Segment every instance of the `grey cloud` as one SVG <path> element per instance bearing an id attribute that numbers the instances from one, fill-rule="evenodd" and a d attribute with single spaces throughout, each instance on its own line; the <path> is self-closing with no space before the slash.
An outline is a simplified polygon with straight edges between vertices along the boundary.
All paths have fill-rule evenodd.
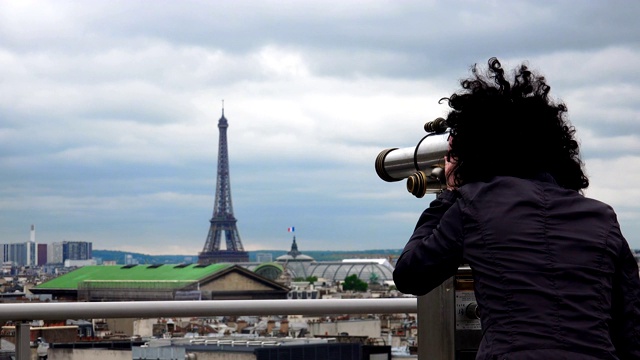
<path id="1" fill-rule="evenodd" d="M 640 57 L 637 41 L 639 2 L 584 3 L 577 6 L 574 1 L 445 2 L 256 2 L 92 1 L 90 5 L 80 2 L 41 3 L 36 9 L 27 3 L 0 3 L 0 224 L 2 241 L 18 241 L 28 236 L 28 225 L 36 223 L 42 241 L 93 240 L 95 248 L 132 248 L 162 251 L 178 241 L 194 252 L 203 246 L 214 198 L 220 99 L 226 100 L 233 200 L 243 241 L 257 245 L 266 240 L 286 249 L 292 240 L 285 227 L 296 226 L 305 249 L 361 247 L 363 238 L 373 247 L 400 248 L 429 199 L 415 199 L 406 192 L 403 182 L 388 184 L 377 178 L 373 168 L 374 158 L 382 148 L 412 146 L 421 138 L 423 122 L 447 111 L 436 100 L 453 92 L 474 62 L 484 65 L 489 57 L 497 56 L 511 67 L 526 59 L 549 78 L 553 94 L 568 103 L 570 119 L 577 126 L 588 168 L 601 175 L 611 163 L 628 172 L 624 178 L 634 179 L 635 167 L 616 162 L 638 152 L 637 63 Z M 634 223 L 638 210 L 623 203 L 621 220 L 635 246 L 640 247 Z M 620 193 L 607 190 L 610 178 L 593 177 L 594 194 L 618 206 Z"/>

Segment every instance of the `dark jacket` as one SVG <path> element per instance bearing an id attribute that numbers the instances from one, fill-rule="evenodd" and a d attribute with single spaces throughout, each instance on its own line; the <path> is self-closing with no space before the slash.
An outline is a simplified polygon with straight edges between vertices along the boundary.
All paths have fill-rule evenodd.
<path id="1" fill-rule="evenodd" d="M 456 273 L 459 264 L 469 264 L 473 272 L 476 298 L 480 310 L 483 336 L 476 359 L 640 359 L 640 283 L 636 261 L 620 230 L 615 213 L 610 206 L 558 186 L 550 175 L 543 175 L 536 179 L 523 179 L 512 177 L 496 177 L 492 181 L 467 184 L 456 191 L 443 191 L 421 216 L 414 232 L 397 262 L 394 274 L 395 285 L 401 292 L 419 295 L 425 294 Z"/>

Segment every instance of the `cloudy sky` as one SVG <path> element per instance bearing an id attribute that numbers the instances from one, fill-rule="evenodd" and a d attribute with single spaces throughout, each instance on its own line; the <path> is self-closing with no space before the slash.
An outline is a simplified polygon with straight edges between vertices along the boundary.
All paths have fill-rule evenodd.
<path id="1" fill-rule="evenodd" d="M 470 66 L 496 56 L 509 68 L 524 61 L 547 77 L 554 97 L 568 104 L 570 120 L 577 129 L 591 185 L 585 194 L 611 204 L 617 212 L 625 235 L 633 248 L 640 248 L 640 25 L 639 1 L 333 1 L 0 1 L 0 243 L 29 241 L 30 224 L 36 224 L 37 242 L 92 241 L 94 248 L 148 253 L 197 255 L 205 243 L 214 203 L 219 119 L 223 108 L 229 122 L 228 137 L 233 208 L 241 238 L 246 250 L 289 249 L 292 236 L 286 229 L 294 225 L 300 250 L 398 249 L 404 246 L 419 215 L 434 196 L 417 199 L 405 191 L 405 182 L 385 183 L 374 172 L 374 157 L 384 148 L 414 146 L 422 136 L 424 122 L 446 114 L 447 108 L 436 101 L 458 89 L 458 81 L 468 75 Z"/>

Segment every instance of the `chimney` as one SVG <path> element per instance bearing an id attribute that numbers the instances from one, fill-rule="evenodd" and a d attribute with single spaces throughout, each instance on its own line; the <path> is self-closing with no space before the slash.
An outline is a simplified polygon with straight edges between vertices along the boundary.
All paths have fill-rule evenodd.
<path id="1" fill-rule="evenodd" d="M 248 325 L 246 321 L 244 320 L 238 320 L 236 326 L 236 331 L 237 333 L 241 333 L 243 329 L 247 327 Z"/>
<path id="2" fill-rule="evenodd" d="M 281 319 L 280 334 L 288 335 L 289 331 L 289 321 L 285 319 L 283 319 L 282 321 Z"/>
<path id="3" fill-rule="evenodd" d="M 273 320 L 269 320 L 267 323 L 266 333 L 267 335 L 271 335 L 272 332 L 275 325 L 275 321 Z"/>

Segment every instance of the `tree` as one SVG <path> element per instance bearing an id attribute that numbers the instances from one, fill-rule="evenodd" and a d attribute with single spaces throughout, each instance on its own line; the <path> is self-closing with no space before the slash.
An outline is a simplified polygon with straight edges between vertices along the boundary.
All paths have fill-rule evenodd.
<path id="1" fill-rule="evenodd" d="M 354 274 L 345 278 L 344 282 L 343 283 L 343 290 L 350 290 L 358 292 L 363 292 L 367 291 L 368 287 L 367 283 L 359 279 L 356 274 Z"/>
<path id="2" fill-rule="evenodd" d="M 297 277 L 292 280 L 295 282 L 301 282 L 305 281 L 310 283 L 311 284 L 315 283 L 318 279 L 316 276 L 309 276 L 305 278 L 301 277 Z"/>

